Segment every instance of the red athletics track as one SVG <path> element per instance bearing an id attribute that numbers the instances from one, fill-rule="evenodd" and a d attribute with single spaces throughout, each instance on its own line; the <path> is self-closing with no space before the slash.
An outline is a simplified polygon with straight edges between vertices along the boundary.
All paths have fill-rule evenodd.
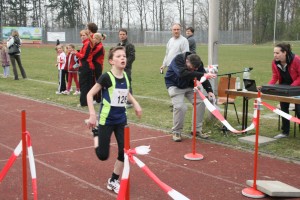
<path id="1" fill-rule="evenodd" d="M 32 144 L 37 172 L 38 199 L 65 200 L 85 199 L 90 200 L 99 199 L 103 200 L 116 199 L 116 195 L 106 189 L 106 182 L 111 174 L 117 151 L 117 146 L 113 138 L 112 143 L 110 160 L 104 162 L 98 161 L 94 153 L 93 142 L 90 132 L 84 125 L 83 121 L 89 116 L 85 113 L 39 102 L 0 93 L 0 125 L 1 129 L 0 140 L 0 171 L 21 139 L 21 110 L 26 110 L 27 120 L 27 129 L 31 134 Z M 245 181 L 253 178 L 253 153 L 246 152 L 203 141 L 197 141 L 197 152 L 204 155 L 204 161 L 188 161 L 183 158 L 184 154 L 191 152 L 191 139 L 186 139 L 180 143 L 176 143 L 171 140 L 171 136 L 163 132 L 131 124 L 131 147 L 136 147 L 142 145 L 150 145 L 152 151 L 146 156 L 138 156 L 162 181 L 191 199 L 195 200 L 220 199 L 224 200 L 249 199 L 243 196 L 241 192 L 246 186 Z M 259 167 L 258 180 L 278 180 L 300 189 L 300 165 L 259 155 Z M 131 165 L 131 200 L 154 200 L 171 199 L 148 177 L 142 171 L 137 165 Z M 0 199 L 22 199 L 21 155 L 0 184 Z M 28 187 L 29 199 L 33 199 L 31 192 L 31 179 L 28 167 Z M 273 199 L 269 197 L 263 199 Z"/>

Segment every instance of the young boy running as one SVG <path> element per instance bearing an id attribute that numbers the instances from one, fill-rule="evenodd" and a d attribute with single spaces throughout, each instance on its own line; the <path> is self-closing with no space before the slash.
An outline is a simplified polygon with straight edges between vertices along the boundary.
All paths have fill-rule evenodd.
<path id="1" fill-rule="evenodd" d="M 108 179 L 107 188 L 118 194 L 120 186 L 118 179 L 123 169 L 124 161 L 124 128 L 127 123 L 126 110 L 126 104 L 129 100 L 133 105 L 137 116 L 141 118 L 142 110 L 139 104 L 129 92 L 130 84 L 126 72 L 123 71 L 126 66 L 126 57 L 125 48 L 120 46 L 110 49 L 108 57 L 109 64 L 112 66 L 111 71 L 104 73 L 97 81 L 97 82 L 87 94 L 87 100 L 90 116 L 87 122 L 88 128 L 94 128 L 98 125 L 98 131 L 93 131 L 94 135 L 94 144 L 97 157 L 103 161 L 108 159 L 111 135 L 114 131 L 118 146 L 118 156 L 114 166 L 113 172 L 111 178 Z M 93 103 L 93 97 L 101 90 L 102 92 L 102 101 L 100 108 L 99 119 L 97 119 Z"/>

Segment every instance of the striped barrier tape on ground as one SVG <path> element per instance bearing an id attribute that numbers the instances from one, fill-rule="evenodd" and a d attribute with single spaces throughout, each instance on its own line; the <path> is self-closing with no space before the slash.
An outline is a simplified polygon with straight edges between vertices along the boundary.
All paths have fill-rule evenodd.
<path id="1" fill-rule="evenodd" d="M 27 145 L 29 162 L 32 180 L 32 187 L 34 198 L 34 200 L 37 200 L 37 186 L 36 175 L 36 171 L 33 153 L 30 134 L 27 130 L 25 133 L 26 135 Z M 15 149 L 13 153 L 4 167 L 0 173 L 0 183 L 6 175 L 9 170 L 12 166 L 19 155 L 21 154 L 22 150 L 22 140 L 21 140 Z"/>
<path id="2" fill-rule="evenodd" d="M 20 154 L 22 150 L 22 140 L 21 140 L 13 152 L 13 153 L 10 157 L 8 161 L 5 165 L 1 172 L 0 173 L 0 183 L 6 175 L 8 171 L 11 167 L 17 158 Z"/>
<path id="3" fill-rule="evenodd" d="M 169 186 L 163 182 L 145 165 L 141 160 L 134 156 L 133 157 L 134 154 L 143 155 L 148 154 L 150 150 L 150 146 L 139 146 L 141 147 L 137 147 L 133 150 L 129 150 L 125 152 L 124 167 L 121 182 L 120 190 L 118 196 L 117 200 L 123 200 L 125 197 L 126 190 L 128 182 L 129 172 L 129 159 L 132 163 L 136 163 L 152 180 L 174 200 L 188 200 L 190 199 L 184 196 L 184 195 L 173 189 Z"/>
<path id="4" fill-rule="evenodd" d="M 140 161 L 137 157 L 133 156 L 133 158 L 136 164 L 150 177 L 153 181 L 157 183 L 159 187 L 165 191 L 172 199 L 177 200 L 188 200 L 190 199 L 186 197 L 182 194 L 172 188 L 160 180 L 141 160 Z"/>
<path id="5" fill-rule="evenodd" d="M 197 87 L 194 88 L 198 93 L 209 111 L 228 129 L 230 131 L 237 134 L 246 132 L 251 130 L 255 128 L 255 125 L 257 117 L 257 111 L 255 108 L 254 111 L 252 122 L 246 129 L 242 130 L 237 130 L 233 128 L 223 116 L 220 112 L 206 97 L 202 92 L 201 94 L 200 88 L 199 86 L 207 79 L 204 75 L 197 83 Z"/>
<path id="6" fill-rule="evenodd" d="M 260 101 L 262 105 L 263 105 L 270 110 L 275 113 L 288 120 L 296 123 L 300 124 L 300 119 L 291 115 L 290 115 L 275 107 L 274 107 L 267 103 L 262 101 L 261 99 L 257 100 Z"/>
<path id="7" fill-rule="evenodd" d="M 32 187 L 34 198 L 34 200 L 37 200 L 37 185 L 36 174 L 36 170 L 34 158 L 32 146 L 31 141 L 30 133 L 26 131 L 27 141 L 28 154 L 30 170 L 32 179 Z"/>

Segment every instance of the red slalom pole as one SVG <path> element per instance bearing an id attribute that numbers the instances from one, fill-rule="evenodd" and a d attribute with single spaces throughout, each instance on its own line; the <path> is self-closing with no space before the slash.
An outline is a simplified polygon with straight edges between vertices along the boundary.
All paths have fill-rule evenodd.
<path id="1" fill-rule="evenodd" d="M 256 130 L 255 143 L 254 162 L 254 171 L 253 182 L 253 186 L 249 188 L 246 188 L 242 190 L 242 194 L 247 197 L 254 198 L 264 198 L 265 196 L 265 194 L 257 190 L 256 179 L 257 181 L 257 175 L 258 157 L 258 144 L 259 130 L 260 116 L 260 112 L 261 106 L 259 101 L 255 100 L 255 108 L 257 109 L 257 113 Z M 261 93 L 262 92 L 258 91 L 258 98 L 261 98 Z"/>
<path id="2" fill-rule="evenodd" d="M 196 107 L 197 101 L 197 92 L 195 89 L 194 93 L 193 110 L 193 130 L 192 147 L 192 153 L 185 154 L 184 157 L 185 159 L 190 160 L 201 160 L 205 157 L 201 154 L 196 153 L 196 128 L 197 110 L 197 105 Z M 197 80 L 198 79 L 194 78 L 194 87 L 197 87 Z"/>
<path id="3" fill-rule="evenodd" d="M 124 147 L 126 151 L 130 149 L 130 130 L 128 125 L 126 125 L 124 129 Z M 128 182 L 125 198 L 125 200 L 129 200 L 130 198 L 130 174 L 128 178 Z"/>
<path id="4" fill-rule="evenodd" d="M 22 118 L 22 162 L 23 180 L 23 199 L 26 200 L 27 200 L 27 166 L 27 159 L 26 161 L 27 153 L 26 135 L 26 114 L 25 110 L 22 110 L 21 114 Z"/>

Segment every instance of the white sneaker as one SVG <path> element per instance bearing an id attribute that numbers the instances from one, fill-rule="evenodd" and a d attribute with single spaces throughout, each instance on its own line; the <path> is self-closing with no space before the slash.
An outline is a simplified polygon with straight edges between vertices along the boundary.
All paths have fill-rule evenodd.
<path id="1" fill-rule="evenodd" d="M 69 95 L 70 93 L 70 92 L 66 90 L 62 92 L 62 94 Z"/>
<path id="2" fill-rule="evenodd" d="M 181 134 L 179 133 L 173 133 L 173 134 L 172 138 L 174 142 L 181 142 Z"/>
<path id="3" fill-rule="evenodd" d="M 57 91 L 54 93 L 60 95 L 62 93 L 58 91 Z"/>
<path id="4" fill-rule="evenodd" d="M 277 135 L 273 138 L 276 139 L 286 138 L 289 136 L 283 133 L 281 133 Z"/>
<path id="5" fill-rule="evenodd" d="M 118 194 L 120 188 L 120 184 L 118 180 L 114 180 L 114 182 L 109 181 L 112 179 L 110 178 L 109 177 L 107 185 L 107 189 L 112 190 L 117 194 Z"/>
<path id="6" fill-rule="evenodd" d="M 75 95 L 80 95 L 80 91 L 76 91 L 72 94 Z"/>

